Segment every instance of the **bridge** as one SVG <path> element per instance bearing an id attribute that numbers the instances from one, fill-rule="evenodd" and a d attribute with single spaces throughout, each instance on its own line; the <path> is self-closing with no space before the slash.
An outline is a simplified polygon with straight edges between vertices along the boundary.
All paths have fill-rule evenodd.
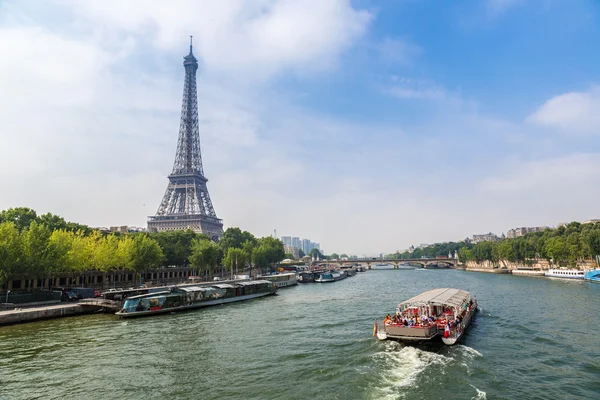
<path id="1" fill-rule="evenodd" d="M 321 260 L 314 263 L 318 265 L 336 264 L 342 266 L 353 264 L 366 264 L 370 270 L 372 264 L 390 264 L 396 267 L 402 264 L 407 264 L 418 265 L 424 268 L 430 268 L 434 265 L 438 266 L 443 265 L 450 268 L 454 268 L 458 266 L 459 262 L 458 258 L 448 257 L 439 257 L 437 258 L 424 258 L 402 259 L 376 259 L 372 258 L 348 260 Z"/>

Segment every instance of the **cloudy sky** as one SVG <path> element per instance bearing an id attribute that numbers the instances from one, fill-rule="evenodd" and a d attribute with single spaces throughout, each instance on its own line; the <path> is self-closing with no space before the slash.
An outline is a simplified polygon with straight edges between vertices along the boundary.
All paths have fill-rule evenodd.
<path id="1" fill-rule="evenodd" d="M 26 206 L 93 226 L 130 225 L 145 226 L 146 217 L 155 213 L 164 192 L 175 154 L 184 72 L 181 58 L 188 52 L 188 35 L 194 35 L 195 53 L 200 62 L 198 91 L 202 155 L 210 193 L 218 216 L 229 226 L 237 226 L 261 236 L 272 234 L 306 237 L 321 244 L 325 251 L 363 255 L 400 250 L 414 244 L 462 239 L 473 234 L 600 217 L 600 3 L 594 0 L 549 0 L 272 0 L 156 1 L 0 0 L 0 209 Z"/>

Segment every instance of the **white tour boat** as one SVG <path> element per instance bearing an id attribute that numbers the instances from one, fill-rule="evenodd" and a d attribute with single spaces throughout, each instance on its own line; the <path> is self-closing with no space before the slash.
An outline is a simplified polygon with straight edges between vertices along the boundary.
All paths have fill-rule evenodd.
<path id="1" fill-rule="evenodd" d="M 387 315 L 382 324 L 375 322 L 374 331 L 374 336 L 381 340 L 390 339 L 405 341 L 423 341 L 430 340 L 440 335 L 444 344 L 453 345 L 460 339 L 468 326 L 477 308 L 476 299 L 471 297 L 470 293 L 463 290 L 450 288 L 440 288 L 425 292 L 419 295 L 400 303 L 394 316 Z"/>
<path id="2" fill-rule="evenodd" d="M 550 269 L 543 275 L 547 277 L 570 279 L 578 279 L 583 280 L 585 276 L 585 271 L 574 269 Z"/>

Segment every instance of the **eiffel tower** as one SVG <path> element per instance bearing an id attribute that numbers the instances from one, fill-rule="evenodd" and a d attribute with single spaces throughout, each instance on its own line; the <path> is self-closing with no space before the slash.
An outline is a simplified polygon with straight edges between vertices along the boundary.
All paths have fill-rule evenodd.
<path id="1" fill-rule="evenodd" d="M 217 217 L 206 186 L 207 180 L 204 175 L 200 149 L 196 79 L 198 63 L 192 52 L 192 37 L 190 37 L 190 52 L 184 59 L 185 77 L 179 135 L 176 154 L 172 172 L 168 177 L 169 183 L 161 203 L 155 216 L 148 217 L 148 231 L 155 232 L 191 229 L 195 232 L 209 235 L 212 240 L 218 241 L 223 233 L 223 227 L 222 220 Z"/>

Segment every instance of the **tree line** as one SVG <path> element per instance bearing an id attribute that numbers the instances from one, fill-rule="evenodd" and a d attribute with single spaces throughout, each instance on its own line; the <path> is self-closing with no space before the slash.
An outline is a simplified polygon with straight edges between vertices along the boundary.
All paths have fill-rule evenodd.
<path id="1" fill-rule="evenodd" d="M 262 270 L 272 267 L 284 257 L 283 242 L 271 237 L 258 238 L 246 231 L 242 231 L 238 228 L 228 228 L 219 243 L 212 242 L 207 235 L 197 234 L 190 230 L 153 233 L 135 232 L 126 234 L 116 233 L 105 233 L 80 224 L 65 221 L 62 217 L 48 213 L 39 216 L 30 208 L 21 207 L 0 211 L 0 286 L 11 276 L 29 279 L 51 278 L 56 275 L 65 273 L 84 274 L 89 271 L 106 272 L 124 270 L 140 272 L 159 267 L 190 266 L 199 270 L 207 277 L 218 272 L 241 271 L 254 265 Z"/>
<path id="2" fill-rule="evenodd" d="M 578 222 L 572 222 L 565 226 L 561 226 L 555 229 L 548 229 L 541 232 L 531 232 L 519 237 L 492 242 L 484 242 L 478 243 L 471 248 L 460 248 L 459 253 L 460 262 L 473 261 L 479 262 L 486 261 L 496 263 L 502 260 L 527 264 L 542 259 L 562 266 L 575 265 L 578 261 L 589 260 L 600 254 L 600 223 L 582 224 Z"/>
<path id="3" fill-rule="evenodd" d="M 441 243 L 416 249 L 411 252 L 407 251 L 386 255 L 386 258 L 403 259 L 453 255 L 457 250 L 460 262 L 474 261 L 478 263 L 486 261 L 497 263 L 504 261 L 530 264 L 538 260 L 546 260 L 560 266 L 574 265 L 579 261 L 592 259 L 600 254 L 600 223 L 594 223 L 582 224 L 578 222 L 573 222 L 563 226 L 538 232 L 531 232 L 515 238 L 507 238 L 496 241 L 487 241 L 474 244 L 466 241 Z"/>

